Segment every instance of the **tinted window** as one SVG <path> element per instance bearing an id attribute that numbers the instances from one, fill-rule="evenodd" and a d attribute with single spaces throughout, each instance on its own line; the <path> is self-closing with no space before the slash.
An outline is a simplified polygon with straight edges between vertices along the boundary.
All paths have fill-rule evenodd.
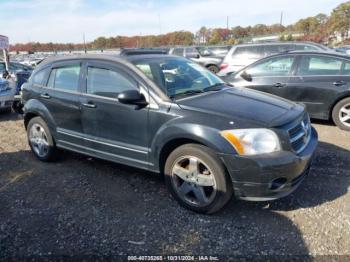
<path id="1" fill-rule="evenodd" d="M 244 47 L 237 47 L 236 51 L 233 53 L 233 57 L 238 58 L 243 56 L 249 58 L 259 58 L 264 56 L 264 51 L 262 46 L 248 46 Z"/>
<path id="2" fill-rule="evenodd" d="M 342 73 L 344 75 L 350 75 L 350 62 L 346 62 L 344 66 L 344 69 Z"/>
<path id="3" fill-rule="evenodd" d="M 265 55 L 267 56 L 280 53 L 294 50 L 294 49 L 293 45 L 289 45 L 285 44 L 286 45 L 265 45 L 264 47 Z"/>
<path id="4" fill-rule="evenodd" d="M 33 77 L 33 84 L 42 85 L 44 85 L 44 81 L 48 72 L 49 69 L 44 69 L 36 73 L 35 74 Z"/>
<path id="5" fill-rule="evenodd" d="M 173 55 L 183 56 L 183 53 L 184 49 L 182 48 L 175 48 L 173 51 Z"/>
<path id="6" fill-rule="evenodd" d="M 56 88 L 71 91 L 77 91 L 78 89 L 80 70 L 80 66 L 78 65 L 73 65 L 75 66 L 70 66 L 58 68 L 53 69 L 51 72 L 48 83 L 48 87 Z"/>
<path id="7" fill-rule="evenodd" d="M 301 60 L 298 70 L 298 74 L 303 75 L 336 75 L 340 74 L 341 69 L 342 65 L 342 60 L 330 57 L 318 56 L 304 56 Z"/>
<path id="8" fill-rule="evenodd" d="M 102 96 L 116 98 L 119 93 L 123 91 L 135 89 L 137 84 L 132 81 L 128 79 L 122 72 L 118 72 L 114 70 L 105 69 L 93 67 L 88 67 L 87 84 L 87 93 Z"/>
<path id="9" fill-rule="evenodd" d="M 273 58 L 254 66 L 247 70 L 247 73 L 253 76 L 283 76 L 288 75 L 291 70 L 293 64 L 294 58 L 292 57 L 281 57 L 277 58 Z"/>

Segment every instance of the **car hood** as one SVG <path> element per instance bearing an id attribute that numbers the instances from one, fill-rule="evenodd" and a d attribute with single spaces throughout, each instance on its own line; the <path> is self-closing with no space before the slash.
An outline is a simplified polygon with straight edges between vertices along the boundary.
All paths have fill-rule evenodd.
<path id="1" fill-rule="evenodd" d="M 206 93 L 178 100 L 177 102 L 182 109 L 197 111 L 207 114 L 208 116 L 213 115 L 224 117 L 236 122 L 240 122 L 242 126 L 259 127 L 275 127 L 283 125 L 292 121 L 298 117 L 305 111 L 304 107 L 288 100 L 264 93 L 244 88 L 229 87 L 219 91 Z"/>

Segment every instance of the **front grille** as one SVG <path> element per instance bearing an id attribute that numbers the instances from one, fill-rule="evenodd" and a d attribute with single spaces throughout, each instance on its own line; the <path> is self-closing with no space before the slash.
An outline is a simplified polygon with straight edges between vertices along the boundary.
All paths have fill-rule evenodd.
<path id="1" fill-rule="evenodd" d="M 307 113 L 301 122 L 300 122 L 295 126 L 289 129 L 288 132 L 290 140 L 291 145 L 293 149 L 296 153 L 299 153 L 303 151 L 309 142 L 311 137 L 311 123 L 308 115 Z"/>

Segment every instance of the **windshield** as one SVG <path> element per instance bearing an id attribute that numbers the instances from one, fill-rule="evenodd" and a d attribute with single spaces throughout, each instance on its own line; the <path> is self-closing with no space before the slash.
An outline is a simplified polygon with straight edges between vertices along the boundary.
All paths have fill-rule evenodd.
<path id="1" fill-rule="evenodd" d="M 219 78 L 206 69 L 199 65 L 186 59 L 169 57 L 163 57 L 161 58 L 151 58 L 133 61 L 131 62 L 135 65 L 150 79 L 162 89 L 168 97 L 173 98 L 181 96 L 187 96 L 209 91 L 216 91 L 222 86 L 224 86 L 224 82 Z"/>

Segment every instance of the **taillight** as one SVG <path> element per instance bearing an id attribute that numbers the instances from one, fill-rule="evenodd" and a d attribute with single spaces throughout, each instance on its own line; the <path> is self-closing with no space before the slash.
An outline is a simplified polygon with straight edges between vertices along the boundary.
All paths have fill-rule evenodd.
<path id="1" fill-rule="evenodd" d="M 220 70 L 223 70 L 227 68 L 228 66 L 228 64 L 226 63 L 222 63 L 220 66 Z"/>

